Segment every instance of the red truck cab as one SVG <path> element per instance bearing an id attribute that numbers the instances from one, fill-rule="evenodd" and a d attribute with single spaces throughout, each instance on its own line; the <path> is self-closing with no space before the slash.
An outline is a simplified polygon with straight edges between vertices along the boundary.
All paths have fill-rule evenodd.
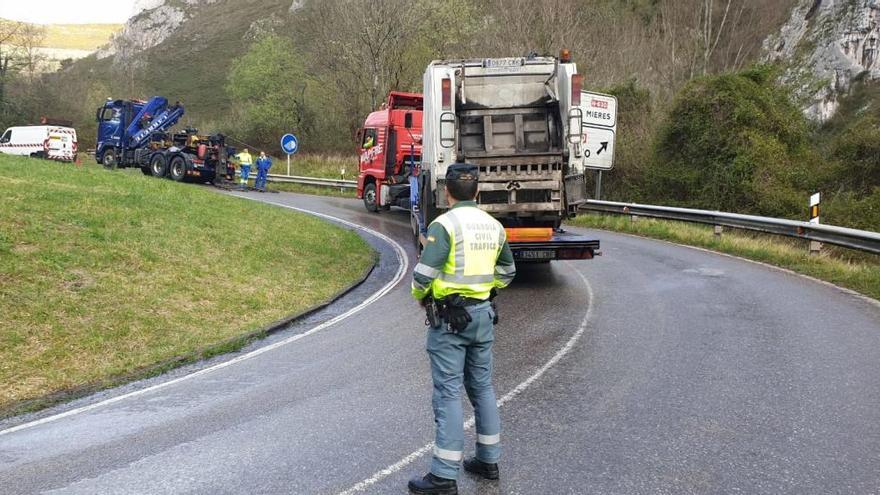
<path id="1" fill-rule="evenodd" d="M 358 198 L 363 199 L 365 207 L 370 211 L 375 212 L 381 208 L 388 209 L 392 206 L 410 208 L 410 187 L 409 179 L 413 170 L 421 161 L 422 120 L 423 98 L 419 93 L 390 92 L 387 100 L 380 109 L 369 114 L 362 129 L 358 130 L 359 171 L 357 189 Z"/>

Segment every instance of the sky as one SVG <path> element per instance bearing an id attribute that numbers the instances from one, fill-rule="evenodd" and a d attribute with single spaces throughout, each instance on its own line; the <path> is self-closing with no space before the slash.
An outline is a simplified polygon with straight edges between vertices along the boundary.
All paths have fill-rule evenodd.
<path id="1" fill-rule="evenodd" d="M 49 24 L 124 23 L 132 14 L 135 0 L 0 0 L 0 18 L 33 23 Z"/>

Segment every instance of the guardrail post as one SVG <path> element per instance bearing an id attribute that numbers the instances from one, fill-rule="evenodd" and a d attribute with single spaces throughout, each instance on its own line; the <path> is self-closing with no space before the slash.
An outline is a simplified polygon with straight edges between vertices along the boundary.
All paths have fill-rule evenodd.
<path id="1" fill-rule="evenodd" d="M 816 193 L 811 196 L 810 201 L 810 224 L 819 225 L 820 223 L 819 207 L 821 199 L 821 193 Z M 820 254 L 822 243 L 815 241 L 810 241 L 809 251 L 810 255 L 816 255 Z"/>
<path id="2" fill-rule="evenodd" d="M 724 229 L 722 225 L 715 225 L 714 228 L 714 235 L 716 239 L 720 239 Z"/>
<path id="3" fill-rule="evenodd" d="M 639 217 L 637 215 L 633 214 L 632 216 L 631 214 L 631 221 L 634 222 L 638 221 Z"/>

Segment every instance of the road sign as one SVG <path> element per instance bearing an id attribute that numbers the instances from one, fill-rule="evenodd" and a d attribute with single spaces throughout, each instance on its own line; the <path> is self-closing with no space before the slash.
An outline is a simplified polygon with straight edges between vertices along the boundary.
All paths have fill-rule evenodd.
<path id="1" fill-rule="evenodd" d="M 583 138 L 582 143 L 585 168 L 604 170 L 608 170 L 613 167 L 613 163 L 615 144 L 615 130 L 610 128 L 587 125 L 582 125 L 582 132 Z"/>
<path id="2" fill-rule="evenodd" d="M 286 154 L 291 155 L 296 153 L 298 149 L 298 141 L 296 137 L 292 134 L 285 134 L 281 139 L 281 145 L 282 149 Z"/>
<path id="3" fill-rule="evenodd" d="M 617 99 L 613 96 L 597 93 L 587 92 L 581 92 L 581 106 L 583 113 L 583 125 L 616 128 Z"/>

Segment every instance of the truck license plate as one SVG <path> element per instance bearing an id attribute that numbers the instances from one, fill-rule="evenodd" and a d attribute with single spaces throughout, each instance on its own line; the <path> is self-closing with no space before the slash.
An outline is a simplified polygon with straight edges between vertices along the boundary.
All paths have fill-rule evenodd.
<path id="1" fill-rule="evenodd" d="M 497 59 L 485 59 L 483 63 L 483 68 L 504 68 L 521 67 L 523 64 L 523 58 L 499 58 Z"/>
<path id="2" fill-rule="evenodd" d="M 551 260 L 555 258 L 555 251 L 551 250 L 539 250 L 537 251 L 523 251 L 519 253 L 520 259 L 533 260 Z"/>

